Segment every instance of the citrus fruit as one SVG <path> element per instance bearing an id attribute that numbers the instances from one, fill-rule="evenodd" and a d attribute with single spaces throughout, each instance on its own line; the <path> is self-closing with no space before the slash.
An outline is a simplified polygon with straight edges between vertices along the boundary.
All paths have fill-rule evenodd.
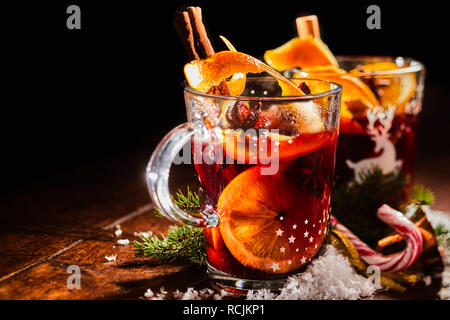
<path id="1" fill-rule="evenodd" d="M 254 166 L 238 175 L 224 190 L 219 199 L 217 208 L 220 216 L 219 230 L 226 246 L 236 260 L 246 267 L 255 269 L 274 274 L 285 273 L 295 270 L 306 264 L 318 251 L 323 241 L 326 227 L 329 203 L 329 187 L 322 182 L 322 192 L 318 195 L 310 191 L 307 183 L 299 183 L 301 176 L 306 174 L 302 169 L 291 165 L 283 165 L 277 175 L 260 175 L 260 166 Z"/>
<path id="2" fill-rule="evenodd" d="M 338 62 L 329 49 L 320 39 L 311 36 L 304 38 L 294 38 L 283 45 L 275 49 L 266 51 L 264 55 L 265 61 L 273 68 L 280 71 L 288 70 L 294 68 L 304 68 L 330 65 L 338 68 Z"/>
<path id="3" fill-rule="evenodd" d="M 351 70 L 350 72 L 353 73 L 362 73 L 360 72 L 367 73 L 379 71 L 394 70 L 396 70 L 400 68 L 396 63 L 387 61 L 381 61 L 379 62 L 371 63 L 363 65 L 358 66 L 358 67 Z"/>
<path id="4" fill-rule="evenodd" d="M 331 138 L 331 133 L 326 131 L 314 133 L 304 133 L 295 137 L 278 134 L 271 132 L 265 137 L 250 135 L 244 136 L 242 131 L 229 130 L 225 132 L 223 140 L 224 150 L 228 157 L 241 163 L 250 164 L 268 164 L 274 160 L 281 162 L 286 162 L 313 151 L 323 146 Z"/>
<path id="5" fill-rule="evenodd" d="M 372 80 L 377 89 L 377 91 L 381 105 L 386 108 L 393 106 L 397 106 L 397 112 L 401 112 L 408 101 L 414 97 L 417 85 L 415 74 L 411 73 L 398 74 L 392 73 L 394 74 L 382 75 L 374 75 L 368 79 Z M 353 70 L 349 73 L 372 73 L 370 72 L 397 70 L 402 69 L 393 62 L 379 62 L 365 65 Z M 378 86 L 377 83 L 383 84 Z"/>
<path id="6" fill-rule="evenodd" d="M 340 68 L 333 65 L 325 65 L 323 66 L 316 66 L 305 68 L 301 68 L 303 69 L 299 72 L 303 72 L 306 74 L 310 73 L 319 74 L 345 74 L 346 72 L 345 70 Z"/>
<path id="7" fill-rule="evenodd" d="M 367 109 L 371 109 L 381 104 L 380 103 L 375 95 L 369 87 L 362 81 L 356 77 L 352 76 L 348 73 L 344 73 L 339 69 L 328 68 L 324 69 L 320 68 L 312 68 L 316 72 L 302 73 L 303 76 L 312 77 L 337 83 L 342 86 L 341 109 L 340 114 L 341 118 L 351 118 L 357 114 L 363 114 Z M 316 90 L 314 87 L 314 83 L 310 85 L 311 91 Z"/>
<path id="8" fill-rule="evenodd" d="M 342 96 L 342 100 L 346 106 L 346 109 L 344 107 L 343 115 L 344 117 L 358 113 L 363 113 L 367 109 L 372 109 L 379 105 L 379 101 L 374 94 L 366 84 L 360 80 L 354 77 L 347 75 L 340 75 L 338 76 L 329 76 L 326 80 L 338 83 L 343 87 Z M 347 114 L 346 110 L 350 111 L 350 114 Z M 341 110 L 342 113 L 342 107 Z"/>
<path id="9" fill-rule="evenodd" d="M 213 55 L 206 59 L 196 60 L 190 62 L 185 65 L 184 70 L 185 76 L 190 86 L 195 89 L 202 92 L 207 92 L 211 87 L 219 85 L 220 82 L 232 76 L 236 73 L 259 73 L 266 72 L 276 79 L 282 89 L 282 96 L 304 96 L 303 92 L 286 78 L 259 60 L 249 55 L 240 52 L 222 51 Z"/>
<path id="10" fill-rule="evenodd" d="M 230 94 L 234 96 L 238 96 L 242 94 L 245 89 L 246 79 L 246 74 L 241 72 L 237 72 L 239 73 L 234 73 L 228 81 L 227 79 L 227 85 L 230 91 Z M 234 52 L 238 52 L 235 48 L 227 38 L 221 35 L 219 36 L 221 39 L 223 41 L 230 51 Z"/>

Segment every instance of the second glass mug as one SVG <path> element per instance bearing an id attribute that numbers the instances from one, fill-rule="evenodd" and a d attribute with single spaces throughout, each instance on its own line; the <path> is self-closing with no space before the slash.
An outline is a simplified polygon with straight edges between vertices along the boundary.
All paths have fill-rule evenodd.
<path id="1" fill-rule="evenodd" d="M 184 83 L 184 92 L 188 122 L 178 126 L 165 136 L 155 150 L 147 167 L 146 179 L 151 197 L 154 203 L 166 217 L 178 223 L 204 228 L 209 276 L 217 286 L 229 290 L 280 289 L 289 275 L 301 272 L 318 253 L 326 239 L 330 207 L 330 200 L 334 171 L 340 107 L 341 85 L 326 81 L 302 79 L 311 90 L 312 94 L 296 97 L 282 97 L 280 88 L 276 80 L 266 77 L 247 78 L 245 92 L 240 96 L 219 96 L 197 92 Z M 169 175 L 171 164 L 193 160 L 201 187 L 202 209 L 198 214 L 190 214 L 177 207 L 172 200 L 169 189 Z"/>
<path id="2" fill-rule="evenodd" d="M 416 142 L 419 116 L 422 108 L 422 100 L 424 87 L 425 69 L 422 63 L 410 58 L 382 56 L 337 56 L 339 66 L 346 71 L 341 73 L 327 69 L 318 69 L 310 71 L 290 70 L 283 73 L 290 78 L 310 77 L 337 82 L 343 85 L 343 92 L 340 119 L 340 124 L 335 175 L 335 191 L 343 190 L 351 183 L 364 183 L 365 175 L 376 168 L 387 178 L 398 182 L 398 177 L 405 179 L 406 189 L 400 192 L 393 192 L 390 198 L 382 197 L 378 200 L 364 199 L 364 205 L 345 212 L 341 210 L 334 213 L 337 218 L 365 242 L 373 246 L 377 246 L 380 234 L 393 232 L 391 228 L 377 218 L 377 210 L 384 202 L 397 208 L 409 197 L 413 189 Z M 367 100 L 362 104 L 362 97 Z"/>
<path id="3" fill-rule="evenodd" d="M 338 82 L 344 85 L 343 107 L 346 111 L 341 111 L 339 145 L 337 154 L 336 175 L 335 179 L 338 185 L 347 183 L 352 179 L 358 180 L 358 173 L 372 164 L 378 165 L 385 174 L 390 173 L 399 167 L 409 179 L 409 184 L 413 182 L 415 147 L 419 114 L 422 108 L 422 101 L 424 85 L 425 69 L 422 63 L 410 58 L 382 56 L 338 56 L 337 61 L 346 73 L 340 74 L 320 70 L 308 72 L 294 69 L 284 72 L 287 77 L 308 77 Z M 371 109 L 352 100 L 352 88 L 345 86 L 352 84 L 366 85 L 373 98 L 367 97 L 369 101 L 377 100 Z M 383 69 L 365 70 L 365 66 L 378 66 Z"/>

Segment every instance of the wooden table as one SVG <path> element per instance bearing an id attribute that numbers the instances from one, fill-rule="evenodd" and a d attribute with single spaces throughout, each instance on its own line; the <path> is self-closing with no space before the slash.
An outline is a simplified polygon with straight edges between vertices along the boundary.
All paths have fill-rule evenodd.
<path id="1" fill-rule="evenodd" d="M 151 231 L 156 234 L 165 233 L 171 223 L 154 215 L 144 180 L 144 168 L 154 146 L 137 147 L 133 152 L 92 166 L 62 174 L 45 182 L 38 183 L 21 192 L 11 195 L 0 204 L 0 279 L 0 299 L 141 299 L 148 288 L 157 291 L 163 286 L 168 290 L 185 290 L 190 286 L 201 288 L 210 287 L 204 269 L 197 266 L 184 264 L 168 265 L 153 263 L 147 259 L 136 258 L 132 246 L 118 246 L 114 231 L 115 225 L 120 224 L 123 231 L 122 239 L 135 240 L 134 232 Z M 436 191 L 438 209 L 450 211 L 450 204 L 445 195 L 449 194 L 450 171 L 429 174 L 430 164 L 426 162 L 419 162 L 417 176 Z M 434 283 L 429 287 L 410 290 L 407 294 L 386 293 L 378 295 L 379 299 L 394 298 L 435 298 L 440 284 Z M 72 264 L 81 268 L 81 289 L 68 290 L 66 283 L 69 276 L 67 270 Z M 192 171 L 182 168 L 175 174 L 178 185 L 185 185 L 192 180 Z M 104 256 L 117 255 L 116 262 L 108 262 Z"/>

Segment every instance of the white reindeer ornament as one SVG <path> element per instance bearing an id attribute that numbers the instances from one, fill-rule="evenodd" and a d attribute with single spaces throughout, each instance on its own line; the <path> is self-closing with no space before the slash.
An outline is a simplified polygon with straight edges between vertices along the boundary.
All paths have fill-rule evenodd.
<path id="1" fill-rule="evenodd" d="M 381 169 L 383 174 L 388 174 L 396 170 L 401 169 L 402 161 L 396 159 L 396 152 L 395 147 L 391 141 L 389 140 L 390 134 L 388 133 L 392 126 L 392 122 L 395 114 L 395 106 L 391 106 L 387 111 L 381 107 L 377 107 L 371 110 L 367 110 L 367 115 L 368 121 L 367 132 L 375 143 L 374 153 L 377 153 L 383 150 L 381 154 L 375 157 L 364 159 L 357 162 L 353 162 L 349 160 L 345 160 L 348 167 L 354 170 L 355 180 L 357 183 L 361 183 L 361 175 L 360 173 L 368 170 L 376 166 Z M 380 125 L 376 127 L 375 123 L 378 119 Z"/>

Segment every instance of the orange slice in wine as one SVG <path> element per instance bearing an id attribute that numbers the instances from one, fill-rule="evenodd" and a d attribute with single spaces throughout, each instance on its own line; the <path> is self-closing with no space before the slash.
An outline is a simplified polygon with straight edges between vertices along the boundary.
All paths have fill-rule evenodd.
<path id="1" fill-rule="evenodd" d="M 377 87 L 377 91 L 381 105 L 386 108 L 387 108 L 393 105 L 397 106 L 397 112 L 401 112 L 407 102 L 409 102 L 415 95 L 417 84 L 416 77 L 414 73 L 395 74 L 384 75 L 374 75 L 373 78 L 376 86 L 378 82 L 383 84 Z M 354 73 L 358 73 L 362 72 L 367 73 L 382 71 L 398 70 L 402 68 L 391 62 L 378 62 L 371 64 L 364 65 L 359 69 L 355 69 L 349 72 Z"/>
<path id="2" fill-rule="evenodd" d="M 265 137 L 245 136 L 241 136 L 242 132 L 230 130 L 224 134 L 224 149 L 227 156 L 241 163 L 252 164 L 268 164 L 275 159 L 280 162 L 284 162 L 292 160 L 300 156 L 311 152 L 323 146 L 331 138 L 331 133 L 326 131 L 314 133 L 305 133 L 295 137 L 278 134 L 271 132 Z"/>
<path id="3" fill-rule="evenodd" d="M 238 175 L 223 191 L 218 202 L 218 210 L 220 217 L 219 230 L 226 246 L 233 256 L 244 266 L 274 274 L 291 272 L 306 264 L 318 251 L 323 240 L 326 226 L 318 221 L 325 221 L 324 213 L 327 209 L 329 198 L 329 190 L 326 184 L 319 198 L 308 191 L 305 184 L 301 184 L 293 172 L 299 173 L 299 167 L 291 171 L 292 167 L 284 166 L 278 175 L 261 175 L 259 166 L 255 166 Z M 305 229 L 305 225 L 310 222 L 309 228 L 314 224 L 315 229 Z"/>
<path id="4" fill-rule="evenodd" d="M 259 73 L 266 72 L 276 79 L 282 89 L 282 96 L 302 96 L 305 94 L 291 82 L 280 74 L 259 60 L 249 55 L 240 52 L 222 51 L 213 55 L 206 59 L 196 60 L 192 61 L 185 65 L 184 70 L 185 76 L 190 86 L 195 89 L 202 92 L 207 92 L 211 87 L 219 85 L 220 82 L 232 76 L 237 73 Z"/>
<path id="5" fill-rule="evenodd" d="M 305 68 L 330 65 L 338 68 L 338 62 L 327 46 L 319 39 L 311 36 L 312 37 L 300 38 L 294 38 L 283 45 L 275 49 L 266 51 L 264 55 L 265 61 L 273 68 L 280 71 L 288 70 L 294 68 Z"/>
<path id="6" fill-rule="evenodd" d="M 302 69 L 301 72 L 309 73 L 322 74 L 333 74 L 331 75 L 340 74 L 345 74 L 346 72 L 345 70 L 340 68 L 333 65 L 326 65 L 324 66 L 317 66 L 305 68 Z"/>
<path id="7" fill-rule="evenodd" d="M 362 81 L 356 77 L 347 74 L 340 69 L 330 68 L 311 68 L 310 71 L 302 71 L 296 74 L 295 76 L 311 77 L 329 81 L 340 84 L 342 87 L 342 97 L 341 110 L 340 114 L 341 118 L 353 118 L 354 115 L 363 114 L 367 109 L 371 109 L 381 104 L 380 103 L 375 95 L 369 87 Z"/>
<path id="8" fill-rule="evenodd" d="M 377 98 L 369 87 L 364 83 L 360 80 L 354 77 L 347 75 L 340 75 L 338 76 L 327 76 L 326 79 L 327 80 L 341 84 L 343 88 L 342 95 L 342 100 L 346 108 L 341 108 L 341 115 L 345 117 L 350 117 L 355 114 L 359 113 L 363 113 L 367 109 L 372 109 L 380 104 Z"/>
<path id="9" fill-rule="evenodd" d="M 387 61 L 383 61 L 379 62 L 373 63 L 363 65 L 350 71 L 352 73 L 369 72 L 383 71 L 390 70 L 396 70 L 400 68 L 401 67 L 398 67 L 396 63 Z"/>

